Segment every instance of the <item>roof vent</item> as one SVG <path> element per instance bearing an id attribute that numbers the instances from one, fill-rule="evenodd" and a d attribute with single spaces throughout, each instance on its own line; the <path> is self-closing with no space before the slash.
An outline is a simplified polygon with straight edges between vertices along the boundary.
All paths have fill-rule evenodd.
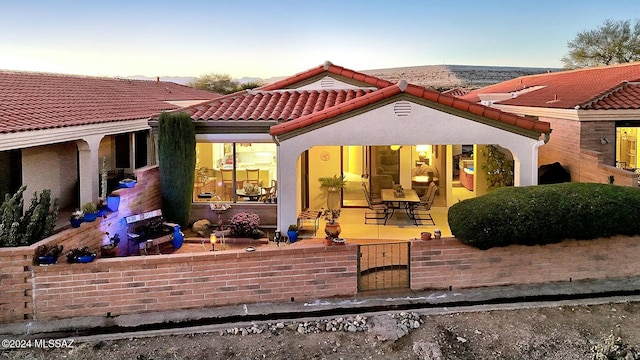
<path id="1" fill-rule="evenodd" d="M 335 85 L 335 79 L 334 79 L 330 77 L 325 77 L 320 81 L 321 88 L 333 88 Z"/>
<path id="2" fill-rule="evenodd" d="M 408 116 L 411 112 L 411 103 L 407 101 L 399 101 L 394 104 L 394 113 L 398 116 Z"/>

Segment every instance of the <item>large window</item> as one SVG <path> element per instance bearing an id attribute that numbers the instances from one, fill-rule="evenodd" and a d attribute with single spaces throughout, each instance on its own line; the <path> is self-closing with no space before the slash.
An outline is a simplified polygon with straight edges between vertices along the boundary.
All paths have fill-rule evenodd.
<path id="1" fill-rule="evenodd" d="M 194 188 L 194 202 L 219 200 L 236 202 L 241 201 L 267 202 L 274 201 L 275 194 L 271 194 L 277 185 L 276 172 L 277 161 L 276 156 L 276 145 L 272 143 L 196 143 L 196 172 Z"/>

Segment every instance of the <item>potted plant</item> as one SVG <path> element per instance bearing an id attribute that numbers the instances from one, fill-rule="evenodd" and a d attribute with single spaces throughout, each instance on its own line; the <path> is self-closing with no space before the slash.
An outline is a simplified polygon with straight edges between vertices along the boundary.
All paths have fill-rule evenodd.
<path id="1" fill-rule="evenodd" d="M 287 234 L 288 237 L 290 242 L 296 242 L 298 238 L 298 226 L 294 224 L 290 225 L 289 225 L 288 229 Z"/>
<path id="2" fill-rule="evenodd" d="M 321 186 L 327 188 L 327 208 L 330 210 L 338 209 L 340 206 L 340 191 L 346 187 L 347 182 L 345 176 L 340 176 L 336 174 L 336 175 L 329 177 L 321 177 L 317 180 L 320 182 Z"/>
<path id="3" fill-rule="evenodd" d="M 92 202 L 88 202 L 83 205 L 82 206 L 82 210 L 84 213 L 84 218 L 83 218 L 85 222 L 94 222 L 97 217 L 98 213 L 96 204 Z"/>
<path id="4" fill-rule="evenodd" d="M 92 251 L 87 247 L 71 249 L 66 255 L 68 263 L 87 263 L 93 261 L 96 257 L 96 253 Z"/>
<path id="5" fill-rule="evenodd" d="M 97 216 L 100 217 L 105 216 L 107 212 L 107 204 L 105 199 L 103 198 L 99 198 L 96 204 L 97 212 Z"/>
<path id="6" fill-rule="evenodd" d="M 56 263 L 59 256 L 63 250 L 63 245 L 54 245 L 50 246 L 46 245 L 39 245 L 36 250 L 36 263 L 42 266 L 54 264 Z"/>
<path id="7" fill-rule="evenodd" d="M 341 228 L 339 223 L 337 221 L 340 216 L 340 209 L 336 209 L 332 210 L 328 209 L 323 211 L 322 215 L 327 222 L 325 225 L 325 233 L 327 239 L 333 239 L 338 238 L 341 232 Z"/>
<path id="8" fill-rule="evenodd" d="M 109 237 L 109 232 L 105 233 L 108 238 L 108 242 L 107 243 L 102 245 L 100 249 L 101 255 L 101 257 L 114 257 L 118 256 L 118 245 L 120 241 L 119 234 L 114 234 L 113 236 Z"/>
<path id="9" fill-rule="evenodd" d="M 84 220 L 84 212 L 81 210 L 76 210 L 71 214 L 70 219 L 71 227 L 76 228 L 80 227 L 80 225 Z"/>
<path id="10" fill-rule="evenodd" d="M 240 212 L 232 216 L 229 222 L 231 229 L 231 235 L 238 237 L 248 237 L 252 238 L 257 239 L 265 235 L 259 228 L 260 224 L 260 218 L 257 214 L 250 212 Z"/>

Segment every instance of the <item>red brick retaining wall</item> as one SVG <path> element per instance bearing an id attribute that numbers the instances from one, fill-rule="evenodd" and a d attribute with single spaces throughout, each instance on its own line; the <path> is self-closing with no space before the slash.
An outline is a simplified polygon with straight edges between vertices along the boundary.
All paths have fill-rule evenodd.
<path id="1" fill-rule="evenodd" d="M 105 315 L 110 312 L 114 315 L 144 312 L 197 308 L 248 303 L 301 301 L 338 296 L 352 296 L 356 294 L 356 245 L 327 247 L 298 245 L 286 247 L 258 247 L 255 252 L 233 251 L 102 259 L 86 264 L 57 264 L 53 266 L 34 268 L 34 318 L 39 320 L 92 315 Z"/>
<path id="2" fill-rule="evenodd" d="M 432 289 L 460 288 L 567 281 L 573 280 L 613 278 L 640 275 L 640 237 L 615 236 L 593 240 L 566 240 L 560 243 L 541 246 L 523 246 L 515 245 L 485 250 L 479 250 L 461 243 L 456 238 L 446 238 L 428 241 L 413 241 L 411 249 L 411 288 L 415 290 Z"/>
<path id="3" fill-rule="evenodd" d="M 339 296 L 354 296 L 357 291 L 357 248 L 355 244 L 327 247 L 317 244 L 298 243 L 292 246 L 274 247 L 258 247 L 255 252 L 233 251 L 100 259 L 88 264 L 69 264 L 61 263 L 46 267 L 33 267 L 27 258 L 35 248 L 23 250 L 2 250 L 9 266 L 3 269 L 3 299 L 13 299 L 3 304 L 1 322 L 15 322 L 31 318 L 42 320 L 66 317 L 131 313 L 208 307 L 246 303 L 302 301 Z M 512 246 L 481 250 L 462 244 L 455 237 L 428 241 L 412 240 L 410 257 L 411 289 L 416 290 L 478 287 L 634 276 L 640 276 L 640 237 L 615 236 L 591 241 L 568 240 L 561 243 L 542 246 Z M 29 267 L 28 276 L 9 277 L 10 271 L 19 274 L 23 266 Z"/>

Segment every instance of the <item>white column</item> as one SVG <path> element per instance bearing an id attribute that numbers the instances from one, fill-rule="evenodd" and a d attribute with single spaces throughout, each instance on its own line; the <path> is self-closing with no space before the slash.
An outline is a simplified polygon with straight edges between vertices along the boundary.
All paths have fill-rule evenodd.
<path id="1" fill-rule="evenodd" d="M 89 202 L 94 202 L 98 199 L 99 191 L 99 144 L 104 135 L 92 135 L 77 141 L 76 143 L 78 147 L 79 178 L 80 198 L 80 205 Z"/>
<path id="2" fill-rule="evenodd" d="M 297 193 L 297 162 L 299 157 L 300 151 L 284 144 L 280 144 L 277 148 L 278 160 L 278 166 L 277 170 L 278 180 L 278 201 L 277 205 L 278 215 L 278 228 L 281 232 L 286 233 L 288 226 L 297 222 L 297 206 L 298 202 Z"/>

